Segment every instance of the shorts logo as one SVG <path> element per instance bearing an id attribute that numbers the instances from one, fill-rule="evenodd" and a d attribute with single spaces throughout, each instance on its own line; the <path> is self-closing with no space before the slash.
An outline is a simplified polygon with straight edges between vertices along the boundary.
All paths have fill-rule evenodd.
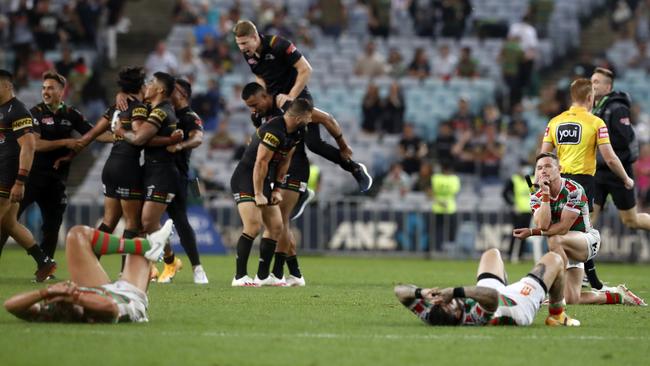
<path id="1" fill-rule="evenodd" d="M 12 123 L 12 129 L 15 131 L 25 128 L 30 127 L 32 127 L 32 119 L 33 118 L 29 117 L 28 118 L 24 118 L 17 120 Z"/>
<path id="2" fill-rule="evenodd" d="M 609 138 L 608 130 L 607 127 L 602 127 L 598 129 L 598 139 L 602 139 Z"/>
<path id="3" fill-rule="evenodd" d="M 581 142 L 581 125 L 577 123 L 565 123 L 557 126 L 556 136 L 557 144 L 576 145 Z"/>
<path id="4" fill-rule="evenodd" d="M 278 147 L 280 143 L 279 139 L 274 135 L 272 133 L 266 132 L 263 138 L 263 141 L 273 147 Z"/>

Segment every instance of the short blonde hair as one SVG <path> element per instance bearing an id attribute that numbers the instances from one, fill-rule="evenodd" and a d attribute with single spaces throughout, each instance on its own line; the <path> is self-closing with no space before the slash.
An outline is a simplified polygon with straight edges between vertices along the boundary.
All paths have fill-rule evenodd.
<path id="1" fill-rule="evenodd" d="M 239 20 L 233 28 L 233 32 L 236 37 L 244 37 L 253 36 L 257 34 L 257 30 L 255 24 L 248 20 Z"/>
<path id="2" fill-rule="evenodd" d="M 571 83 L 570 91 L 572 102 L 579 103 L 583 103 L 587 102 L 589 95 L 592 94 L 592 85 L 591 80 L 584 78 L 580 78 L 575 80 Z"/>

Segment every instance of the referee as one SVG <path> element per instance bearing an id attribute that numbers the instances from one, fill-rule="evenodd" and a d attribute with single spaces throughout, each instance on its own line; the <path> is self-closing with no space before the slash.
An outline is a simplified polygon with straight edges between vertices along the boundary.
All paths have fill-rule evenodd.
<path id="1" fill-rule="evenodd" d="M 592 113 L 603 119 L 609 130 L 611 143 L 614 151 L 621 161 L 626 172 L 632 177 L 633 172 L 632 163 L 638 159 L 638 148 L 631 122 L 630 107 L 631 103 L 629 97 L 625 92 L 613 91 L 614 74 L 609 69 L 597 68 L 591 78 L 594 91 L 595 103 Z M 591 217 L 593 222 L 596 222 L 608 196 L 611 195 L 620 217 L 624 225 L 631 229 L 639 229 L 650 230 L 650 215 L 643 213 L 638 213 L 636 207 L 636 198 L 634 190 L 625 188 L 599 155 L 595 177 L 594 211 Z"/>
<path id="2" fill-rule="evenodd" d="M 562 177 L 572 179 L 582 186 L 587 196 L 590 212 L 593 208 L 595 182 L 594 175 L 596 171 L 596 149 L 601 153 L 604 162 L 626 189 L 633 189 L 634 181 L 629 177 L 612 147 L 607 126 L 603 120 L 589 112 L 593 102 L 593 94 L 592 83 L 589 79 L 581 78 L 572 82 L 570 89 L 572 104 L 570 109 L 553 118 L 548 124 L 543 140 L 541 152 L 551 152 L 556 149 L 560 164 Z M 598 280 L 593 259 L 585 263 L 585 270 L 591 286 L 596 289 L 601 289 L 604 285 Z"/>

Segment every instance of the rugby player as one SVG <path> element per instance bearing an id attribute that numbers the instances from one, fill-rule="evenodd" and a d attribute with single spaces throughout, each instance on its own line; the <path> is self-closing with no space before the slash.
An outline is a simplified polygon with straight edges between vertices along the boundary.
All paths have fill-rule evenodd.
<path id="1" fill-rule="evenodd" d="M 588 209 L 592 211 L 594 199 L 594 175 L 596 171 L 596 149 L 602 156 L 605 163 L 621 181 L 628 190 L 633 188 L 634 182 L 627 174 L 611 145 L 607 126 L 602 120 L 589 112 L 593 104 L 593 93 L 591 80 L 582 78 L 576 80 L 571 83 L 570 91 L 572 103 L 570 109 L 552 119 L 548 124 L 544 137 L 541 152 L 551 152 L 555 147 L 562 169 L 562 176 L 570 179 L 581 185 L 588 199 Z M 594 261 L 589 259 L 584 265 L 591 288 L 602 289 L 603 285 L 597 276 Z"/>
<path id="2" fill-rule="evenodd" d="M 165 72 L 156 72 L 147 84 L 144 99 L 151 104 L 151 109 L 146 120 L 134 129 L 127 130 L 119 122 L 115 132 L 117 137 L 121 137 L 128 143 L 134 146 L 144 146 L 143 186 L 146 190 L 141 219 L 143 233 L 151 233 L 159 229 L 162 216 L 179 191 L 180 174 L 175 162 L 175 154 L 167 150 L 167 146 L 179 142 L 183 136 L 182 130 L 177 130 L 177 119 L 171 101 L 171 96 L 175 89 L 175 78 Z M 166 265 L 175 266 L 173 274 L 168 273 L 165 278 L 165 282 L 170 282 L 181 265 L 175 256 L 169 244 L 165 248 L 164 261 Z"/>
<path id="3" fill-rule="evenodd" d="M 147 292 L 149 281 L 150 261 L 160 260 L 165 245 L 169 240 L 173 227 L 171 219 L 167 221 L 163 227 L 143 238 L 124 239 L 86 226 L 74 226 L 68 233 L 66 240 L 66 256 L 71 279 L 40 289 L 14 295 L 4 303 L 5 309 L 17 317 L 28 321 L 53 322 L 114 323 L 121 322 L 148 322 L 147 310 L 148 304 Z M 128 255 L 119 281 L 111 282 L 96 256 L 118 253 Z"/>
<path id="4" fill-rule="evenodd" d="M 179 174 L 178 192 L 167 208 L 167 212 L 173 221 L 181 243 L 188 257 L 193 268 L 193 279 L 196 284 L 208 284 L 208 278 L 200 262 L 195 233 L 188 220 L 187 213 L 187 199 L 188 185 L 190 181 L 189 172 L 191 151 L 202 143 L 203 137 L 202 119 L 190 108 L 189 103 L 191 99 L 192 91 L 191 85 L 187 80 L 177 79 L 171 99 L 178 122 L 178 128 L 183 131 L 183 141 L 167 146 L 169 152 L 174 153 L 175 161 Z M 174 277 L 177 266 L 165 264 L 165 267 L 157 282 L 167 283 L 170 276 Z M 180 264 L 180 258 L 176 261 Z"/>
<path id="5" fill-rule="evenodd" d="M 47 256 L 35 242 L 31 232 L 17 221 L 17 215 L 19 204 L 24 198 L 25 188 L 33 161 L 35 146 L 35 138 L 33 132 L 33 121 L 32 116 L 23 103 L 14 97 L 13 82 L 13 76 L 10 72 L 0 69 L 0 232 L 10 236 L 32 256 L 37 266 L 34 279 L 38 282 L 42 282 L 56 271 L 56 262 Z"/>
<path id="6" fill-rule="evenodd" d="M 245 151 L 231 178 L 231 188 L 243 225 L 243 231 L 237 243 L 236 273 L 231 286 L 284 286 L 275 276 L 269 274 L 270 264 L 283 229 L 282 214 L 278 206 L 283 200 L 280 187 L 287 172 L 296 146 L 304 136 L 304 125 L 310 121 L 313 107 L 307 99 L 300 98 L 293 101 L 283 116 L 274 118 L 257 129 Z M 260 258 L 257 274 L 253 280 L 247 275 L 247 263 L 253 241 L 260 231 L 263 223 L 265 228 L 260 245 Z"/>
<path id="7" fill-rule="evenodd" d="M 286 102 L 299 98 L 308 99 L 313 105 L 313 99 L 307 87 L 312 68 L 308 61 L 292 43 L 278 35 L 260 35 L 253 23 L 247 20 L 239 20 L 233 29 L 237 45 L 255 77 L 258 84 L 262 85 L 275 100 L 277 106 L 283 107 Z M 324 142 L 321 138 L 319 124 L 310 122 L 307 126 L 305 141 L 310 150 L 337 164 L 352 174 L 357 181 L 361 192 L 368 191 L 372 185 L 372 178 L 368 173 L 365 165 L 351 160 L 352 151 L 340 132 L 332 134 L 340 149 L 338 149 Z M 327 129 L 331 134 L 336 130 L 330 128 Z"/>
<path id="8" fill-rule="evenodd" d="M 562 258 L 558 254 L 551 252 L 545 254 L 525 277 L 508 286 L 503 260 L 498 249 L 488 249 L 481 257 L 478 268 L 476 285 L 451 288 L 419 288 L 413 285 L 399 285 L 395 287 L 394 292 L 401 303 L 427 324 L 435 326 L 448 326 L 513 325 L 524 326 L 531 325 L 547 293 L 550 299 L 549 314 L 545 322 L 547 326 L 580 326 L 580 321 L 569 317 L 566 313 L 563 295 L 564 279 L 564 266 Z"/>
<path id="9" fill-rule="evenodd" d="M 638 145 L 635 138 L 635 133 L 631 123 L 630 102 L 629 96 L 625 93 L 613 90 L 614 75 L 609 69 L 597 68 L 591 77 L 595 100 L 592 113 L 603 119 L 610 133 L 610 140 L 614 151 L 622 163 L 625 170 L 629 176 L 633 176 L 632 164 L 638 157 Z M 599 155 L 598 157 L 595 178 L 594 210 L 592 214 L 592 220 L 596 223 L 608 197 L 610 194 L 624 225 L 631 229 L 637 229 L 650 230 L 650 214 L 637 212 L 635 190 L 626 188 Z"/>
<path id="10" fill-rule="evenodd" d="M 600 247 L 600 234 L 591 224 L 588 210 L 587 197 L 582 186 L 569 178 L 564 178 L 560 176 L 561 167 L 557 156 L 552 153 L 541 153 L 536 158 L 535 179 L 540 188 L 535 192 L 531 194 L 530 204 L 533 212 L 533 221 L 536 228 L 515 228 L 512 235 L 523 240 L 530 236 L 547 236 L 549 250 L 560 255 L 567 269 L 564 296 L 568 304 L 614 304 L 623 303 L 629 305 L 646 305 L 643 301 L 622 285 L 600 292 L 587 292 L 581 293 L 581 288 L 584 271 L 583 263 L 595 257 Z"/>

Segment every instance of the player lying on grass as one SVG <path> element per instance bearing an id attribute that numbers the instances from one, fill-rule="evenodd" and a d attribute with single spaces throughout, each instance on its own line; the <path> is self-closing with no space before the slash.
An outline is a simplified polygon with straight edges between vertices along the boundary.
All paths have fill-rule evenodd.
<path id="1" fill-rule="evenodd" d="M 147 313 L 148 299 L 146 294 L 149 282 L 150 261 L 157 261 L 162 257 L 163 249 L 171 235 L 173 225 L 170 219 L 161 228 L 143 238 L 125 239 L 85 226 L 75 226 L 69 231 L 66 241 L 66 254 L 71 280 L 55 284 L 43 289 L 26 292 L 15 295 L 7 300 L 4 305 L 7 310 L 19 318 L 30 321 L 55 322 L 85 322 L 89 323 L 104 322 L 148 322 Z M 128 254 L 121 277 L 118 281 L 112 283 L 95 255 Z"/>
<path id="2" fill-rule="evenodd" d="M 519 325 L 523 326 L 532 324 L 536 315 L 547 292 L 549 296 L 549 314 L 545 323 L 550 326 L 579 326 L 580 322 L 566 315 L 563 292 L 564 286 L 564 264 L 560 255 L 552 252 L 546 253 L 527 275 L 514 284 L 507 285 L 505 267 L 498 249 L 488 249 L 481 257 L 478 269 L 476 286 L 470 286 L 451 288 L 419 288 L 413 285 L 397 285 L 394 290 L 401 303 L 429 325 L 453 326 L 458 325 Z"/>

